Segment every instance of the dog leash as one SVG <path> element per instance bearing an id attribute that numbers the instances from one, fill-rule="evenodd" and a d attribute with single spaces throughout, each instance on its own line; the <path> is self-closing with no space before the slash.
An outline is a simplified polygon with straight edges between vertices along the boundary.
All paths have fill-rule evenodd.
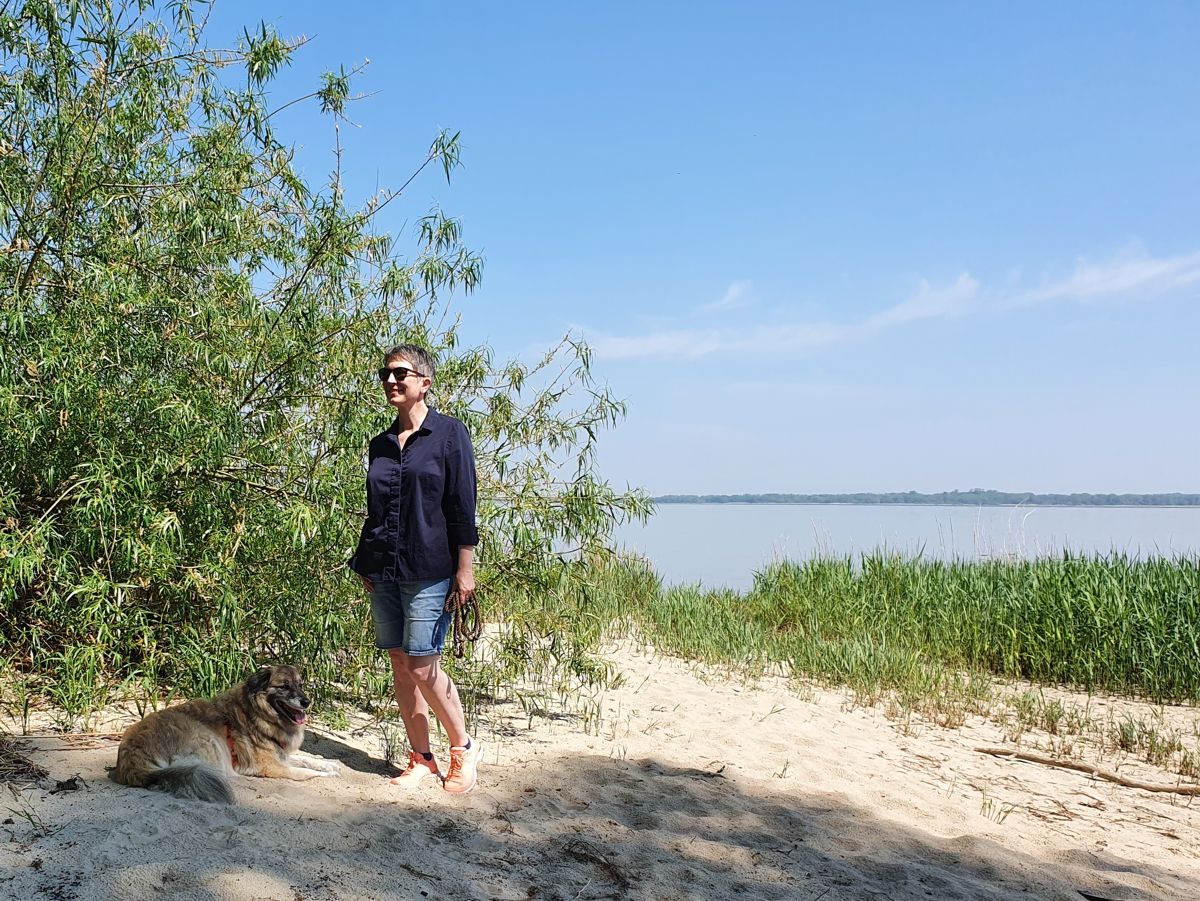
<path id="1" fill-rule="evenodd" d="M 453 622 L 453 655 L 458 658 L 464 657 L 464 644 L 478 640 L 482 633 L 482 625 L 478 601 L 475 591 L 461 592 L 456 588 L 448 594 L 444 607 L 445 611 L 452 614 Z"/>

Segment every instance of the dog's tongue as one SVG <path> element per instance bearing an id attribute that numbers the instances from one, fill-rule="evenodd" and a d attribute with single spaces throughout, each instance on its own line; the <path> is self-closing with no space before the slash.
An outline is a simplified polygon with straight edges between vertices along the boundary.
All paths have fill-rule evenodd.
<path id="1" fill-rule="evenodd" d="M 294 712 L 292 715 L 295 723 L 302 725 L 306 723 L 306 714 L 303 712 Z"/>

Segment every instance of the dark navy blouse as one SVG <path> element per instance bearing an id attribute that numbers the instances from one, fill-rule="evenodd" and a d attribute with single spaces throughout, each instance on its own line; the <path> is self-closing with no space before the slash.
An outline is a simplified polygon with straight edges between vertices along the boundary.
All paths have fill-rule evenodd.
<path id="1" fill-rule="evenodd" d="M 410 436 L 402 450 L 397 442 L 399 419 L 370 442 L 367 481 L 367 515 L 356 552 L 349 562 L 350 569 L 377 582 L 449 579 L 456 571 L 458 547 L 478 545 L 476 522 L 476 475 L 473 448 L 465 424 L 430 408 L 420 428 Z"/>

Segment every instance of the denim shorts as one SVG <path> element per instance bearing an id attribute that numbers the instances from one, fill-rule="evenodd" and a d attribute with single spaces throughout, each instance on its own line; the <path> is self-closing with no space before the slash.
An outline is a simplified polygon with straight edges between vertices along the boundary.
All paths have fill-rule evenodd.
<path id="1" fill-rule="evenodd" d="M 370 595 L 372 613 L 376 634 L 376 646 L 382 649 L 401 650 L 412 656 L 425 656 L 441 654 L 452 615 L 444 610 L 445 601 L 451 589 L 451 579 L 414 581 L 374 582 L 374 590 Z"/>

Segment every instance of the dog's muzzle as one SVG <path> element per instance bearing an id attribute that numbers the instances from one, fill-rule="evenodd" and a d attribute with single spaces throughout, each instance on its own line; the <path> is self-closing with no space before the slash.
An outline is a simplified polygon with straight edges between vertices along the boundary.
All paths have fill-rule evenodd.
<path id="1" fill-rule="evenodd" d="M 304 725 L 307 719 L 305 709 L 308 705 L 308 699 L 304 698 L 300 700 L 300 704 L 296 704 L 288 700 L 277 698 L 274 705 L 279 713 L 293 722 L 298 725 Z"/>

